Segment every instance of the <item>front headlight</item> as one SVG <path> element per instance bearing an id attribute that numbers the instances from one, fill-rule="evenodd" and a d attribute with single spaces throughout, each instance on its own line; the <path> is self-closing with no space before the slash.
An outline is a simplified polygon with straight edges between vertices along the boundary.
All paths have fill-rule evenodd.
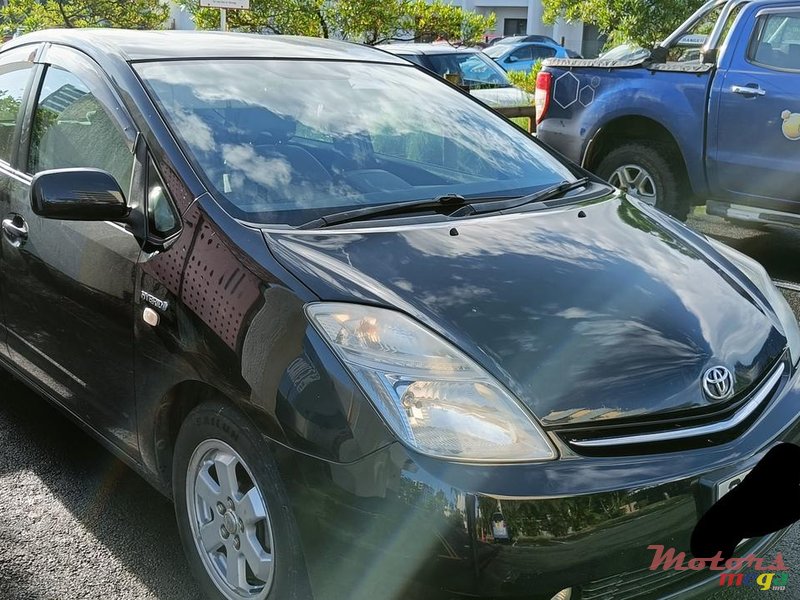
<path id="1" fill-rule="evenodd" d="M 556 457 L 555 451 L 540 428 L 521 406 L 491 375 L 453 346 L 410 318 L 396 311 L 361 305 L 341 303 L 318 303 L 307 305 L 306 310 L 310 320 L 344 363 L 396 435 L 409 446 L 426 455 L 469 462 L 515 462 L 550 460 Z"/>
<path id="2" fill-rule="evenodd" d="M 724 244 L 708 238 L 708 240 L 716 249 L 741 270 L 762 293 L 775 313 L 780 323 L 784 335 L 787 339 L 792 362 L 797 363 L 800 358 L 800 331 L 797 320 L 791 308 L 782 293 L 776 288 L 768 274 L 761 264 L 748 256 Z"/>

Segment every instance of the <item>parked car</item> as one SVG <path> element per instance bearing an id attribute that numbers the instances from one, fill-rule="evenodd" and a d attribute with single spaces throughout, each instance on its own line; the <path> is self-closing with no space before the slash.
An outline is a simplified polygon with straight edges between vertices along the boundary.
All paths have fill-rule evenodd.
<path id="1" fill-rule="evenodd" d="M 377 46 L 381 49 L 410 61 L 448 80 L 469 90 L 472 95 L 493 107 L 531 106 L 534 101 L 534 96 L 512 85 L 505 71 L 480 51 L 468 48 L 459 48 L 441 44 L 401 43 Z"/>
<path id="2" fill-rule="evenodd" d="M 527 42 L 516 44 L 496 44 L 482 51 L 507 71 L 519 71 L 530 72 L 537 61 L 552 58 L 570 58 L 567 49 L 555 43 L 535 42 Z"/>
<path id="3" fill-rule="evenodd" d="M 588 62 L 550 61 L 539 77 L 538 137 L 550 146 L 608 180 L 681 219 L 685 219 L 693 204 L 706 204 L 709 213 L 741 221 L 800 225 L 800 189 L 797 185 L 796 159 L 800 137 L 800 102 L 800 4 L 766 0 L 708 2 L 656 48 L 639 57 L 639 64 L 610 67 L 606 61 Z M 714 25 L 710 37 L 694 33 L 700 24 Z"/>
<path id="4" fill-rule="evenodd" d="M 383 51 L 330 40 L 201 32 L 70 29 L 28 33 L 0 50 L 3 137 L 0 141 L 2 248 L 0 255 L 0 364 L 62 409 L 173 501 L 184 552 L 205 596 L 218 600 L 473 598 L 605 598 L 662 597 L 719 585 L 717 572 L 649 571 L 651 543 L 686 549 L 697 518 L 778 440 L 800 442 L 800 332 L 790 310 L 760 265 L 725 246 L 711 242 L 566 161 L 464 92 Z M 739 551 L 764 557 L 780 533 L 747 540 Z"/>
<path id="5" fill-rule="evenodd" d="M 621 44 L 601 54 L 597 59 L 608 61 L 642 61 L 650 56 L 651 51 L 636 44 Z"/>
<path id="6" fill-rule="evenodd" d="M 543 35 L 513 35 L 509 36 L 503 36 L 492 39 L 489 45 L 502 44 L 514 44 L 526 42 L 533 42 L 557 45 L 559 44 L 552 37 Z"/>

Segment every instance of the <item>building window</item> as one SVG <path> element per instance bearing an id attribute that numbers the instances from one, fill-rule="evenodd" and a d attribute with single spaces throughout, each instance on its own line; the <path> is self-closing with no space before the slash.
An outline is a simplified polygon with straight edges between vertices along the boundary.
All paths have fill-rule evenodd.
<path id="1" fill-rule="evenodd" d="M 527 33 L 527 19 L 504 19 L 504 36 L 523 35 Z"/>

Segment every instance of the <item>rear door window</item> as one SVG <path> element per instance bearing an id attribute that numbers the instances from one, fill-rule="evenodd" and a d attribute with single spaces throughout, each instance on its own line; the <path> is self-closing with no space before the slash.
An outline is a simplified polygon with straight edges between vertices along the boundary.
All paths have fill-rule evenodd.
<path id="1" fill-rule="evenodd" d="M 17 125 L 23 104 L 23 99 L 33 71 L 33 65 L 29 63 L 13 63 L 6 65 L 0 66 L 0 160 L 10 163 L 14 145 L 15 135 L 18 129 Z"/>
<path id="2" fill-rule="evenodd" d="M 532 60 L 541 60 L 554 57 L 557 51 L 553 48 L 545 46 L 533 46 L 531 52 L 532 50 Z"/>

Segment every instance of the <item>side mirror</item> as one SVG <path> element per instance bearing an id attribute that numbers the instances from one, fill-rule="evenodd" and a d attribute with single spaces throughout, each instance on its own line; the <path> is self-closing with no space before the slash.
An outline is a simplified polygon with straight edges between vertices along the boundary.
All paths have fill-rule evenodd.
<path id="1" fill-rule="evenodd" d="M 34 213 L 44 218 L 81 221 L 120 221 L 125 219 L 130 212 L 122 191 L 116 180 L 107 171 L 91 168 L 71 168 L 43 171 L 34 176 L 31 185 L 31 205 Z"/>
<path id="2" fill-rule="evenodd" d="M 511 63 L 518 62 L 519 59 L 516 57 L 512 55 L 511 55 L 507 57 L 506 62 Z"/>

